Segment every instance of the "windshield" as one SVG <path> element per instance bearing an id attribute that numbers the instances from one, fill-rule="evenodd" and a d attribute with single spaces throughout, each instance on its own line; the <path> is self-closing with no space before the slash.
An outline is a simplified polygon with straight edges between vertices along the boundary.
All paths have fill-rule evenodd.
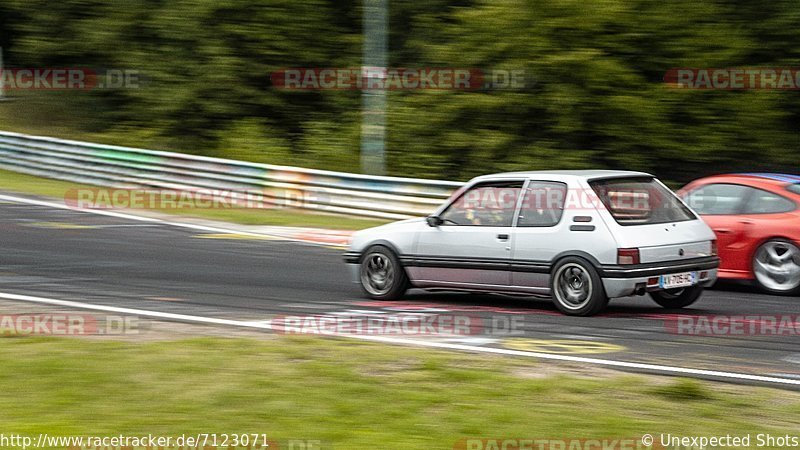
<path id="1" fill-rule="evenodd" d="M 668 189 L 651 177 L 642 177 L 638 178 L 606 179 L 589 182 L 590 185 L 606 208 L 617 222 L 623 226 L 654 224 L 695 220 L 696 216 Z"/>

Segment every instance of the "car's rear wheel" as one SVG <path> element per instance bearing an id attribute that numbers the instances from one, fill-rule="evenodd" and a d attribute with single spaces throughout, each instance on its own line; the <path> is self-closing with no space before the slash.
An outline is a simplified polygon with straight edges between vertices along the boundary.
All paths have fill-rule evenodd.
<path id="1" fill-rule="evenodd" d="M 696 285 L 684 288 L 669 289 L 658 291 L 650 292 L 650 296 L 656 303 L 665 308 L 674 309 L 684 308 L 696 302 L 700 297 L 703 291 L 703 285 Z"/>
<path id="2" fill-rule="evenodd" d="M 361 260 L 359 271 L 360 284 L 365 294 L 371 298 L 379 300 L 393 300 L 402 297 L 408 288 L 409 282 L 407 275 L 398 258 L 390 249 L 382 246 L 374 246 L 367 250 Z"/>
<path id="3" fill-rule="evenodd" d="M 590 316 L 598 313 L 604 309 L 608 303 L 608 298 L 605 293 L 601 279 L 592 265 L 584 259 L 575 257 L 570 257 L 562 260 L 556 265 L 551 275 L 550 286 L 555 304 L 560 311 L 568 315 L 585 316 Z"/>
<path id="4" fill-rule="evenodd" d="M 776 294 L 794 294 L 800 292 L 800 249 L 792 242 L 780 239 L 767 241 L 757 249 L 753 258 L 753 270 L 756 282 L 763 291 Z"/>

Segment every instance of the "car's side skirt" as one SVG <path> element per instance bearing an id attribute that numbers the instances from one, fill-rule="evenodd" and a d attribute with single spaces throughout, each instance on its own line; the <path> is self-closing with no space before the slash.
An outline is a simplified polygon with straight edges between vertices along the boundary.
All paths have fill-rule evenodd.
<path id="1" fill-rule="evenodd" d="M 544 261 L 525 261 L 502 258 L 455 257 L 433 256 L 421 256 L 407 255 L 400 258 L 402 264 L 406 267 L 442 268 L 455 269 L 486 270 L 497 270 L 519 272 L 542 273 L 549 273 L 551 269 L 551 263 Z"/>
<path id="2" fill-rule="evenodd" d="M 500 285 L 475 283 L 452 282 L 433 280 L 413 280 L 412 283 L 415 287 L 426 289 L 439 288 L 450 290 L 464 290 L 468 291 L 520 293 L 524 293 L 534 295 L 548 295 L 551 289 L 544 287 L 521 286 L 507 285 Z"/>

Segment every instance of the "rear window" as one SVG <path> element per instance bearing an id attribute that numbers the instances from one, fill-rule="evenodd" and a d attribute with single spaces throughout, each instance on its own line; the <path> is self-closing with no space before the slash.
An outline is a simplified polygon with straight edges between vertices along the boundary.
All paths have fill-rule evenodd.
<path id="1" fill-rule="evenodd" d="M 796 209 L 795 202 L 776 194 L 755 188 L 753 193 L 749 198 L 743 210 L 743 214 L 769 214 L 790 212 Z"/>
<path id="2" fill-rule="evenodd" d="M 617 222 L 622 226 L 656 224 L 693 220 L 697 217 L 669 190 L 652 178 L 624 178 L 620 179 L 605 179 L 590 182 L 590 185 L 606 208 Z"/>
<path id="3" fill-rule="evenodd" d="M 800 194 L 800 183 L 796 183 L 798 184 L 793 184 L 787 187 L 787 190 L 796 194 Z"/>

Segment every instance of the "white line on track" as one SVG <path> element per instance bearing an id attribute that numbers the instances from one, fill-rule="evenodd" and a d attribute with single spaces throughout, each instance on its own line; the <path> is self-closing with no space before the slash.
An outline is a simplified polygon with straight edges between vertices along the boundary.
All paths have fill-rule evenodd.
<path id="1" fill-rule="evenodd" d="M 300 239 L 263 233 L 259 233 L 193 224 L 181 222 L 168 221 L 162 219 L 104 210 L 77 208 L 54 202 L 0 194 L 0 201 L 34 205 L 67 210 L 85 213 L 158 224 L 208 232 L 243 235 L 263 238 L 266 236 L 288 241 L 303 242 L 318 245 L 332 245 L 328 242 L 320 242 L 312 240 Z"/>
<path id="2" fill-rule="evenodd" d="M 588 364 L 666 374 L 715 378 L 729 380 L 800 386 L 800 380 L 769 376 L 651 364 L 610 360 L 524 351 L 441 342 L 429 341 L 418 339 L 363 335 L 337 335 L 335 336 L 389 344 L 408 345 L 433 348 L 515 356 Z M 0 293 L 0 299 L 28 302 L 74 308 L 134 315 L 157 319 L 216 325 L 220 325 L 254 329 L 271 330 L 271 325 L 265 322 L 243 321 L 155 311 L 95 304 L 8 293 Z"/>

